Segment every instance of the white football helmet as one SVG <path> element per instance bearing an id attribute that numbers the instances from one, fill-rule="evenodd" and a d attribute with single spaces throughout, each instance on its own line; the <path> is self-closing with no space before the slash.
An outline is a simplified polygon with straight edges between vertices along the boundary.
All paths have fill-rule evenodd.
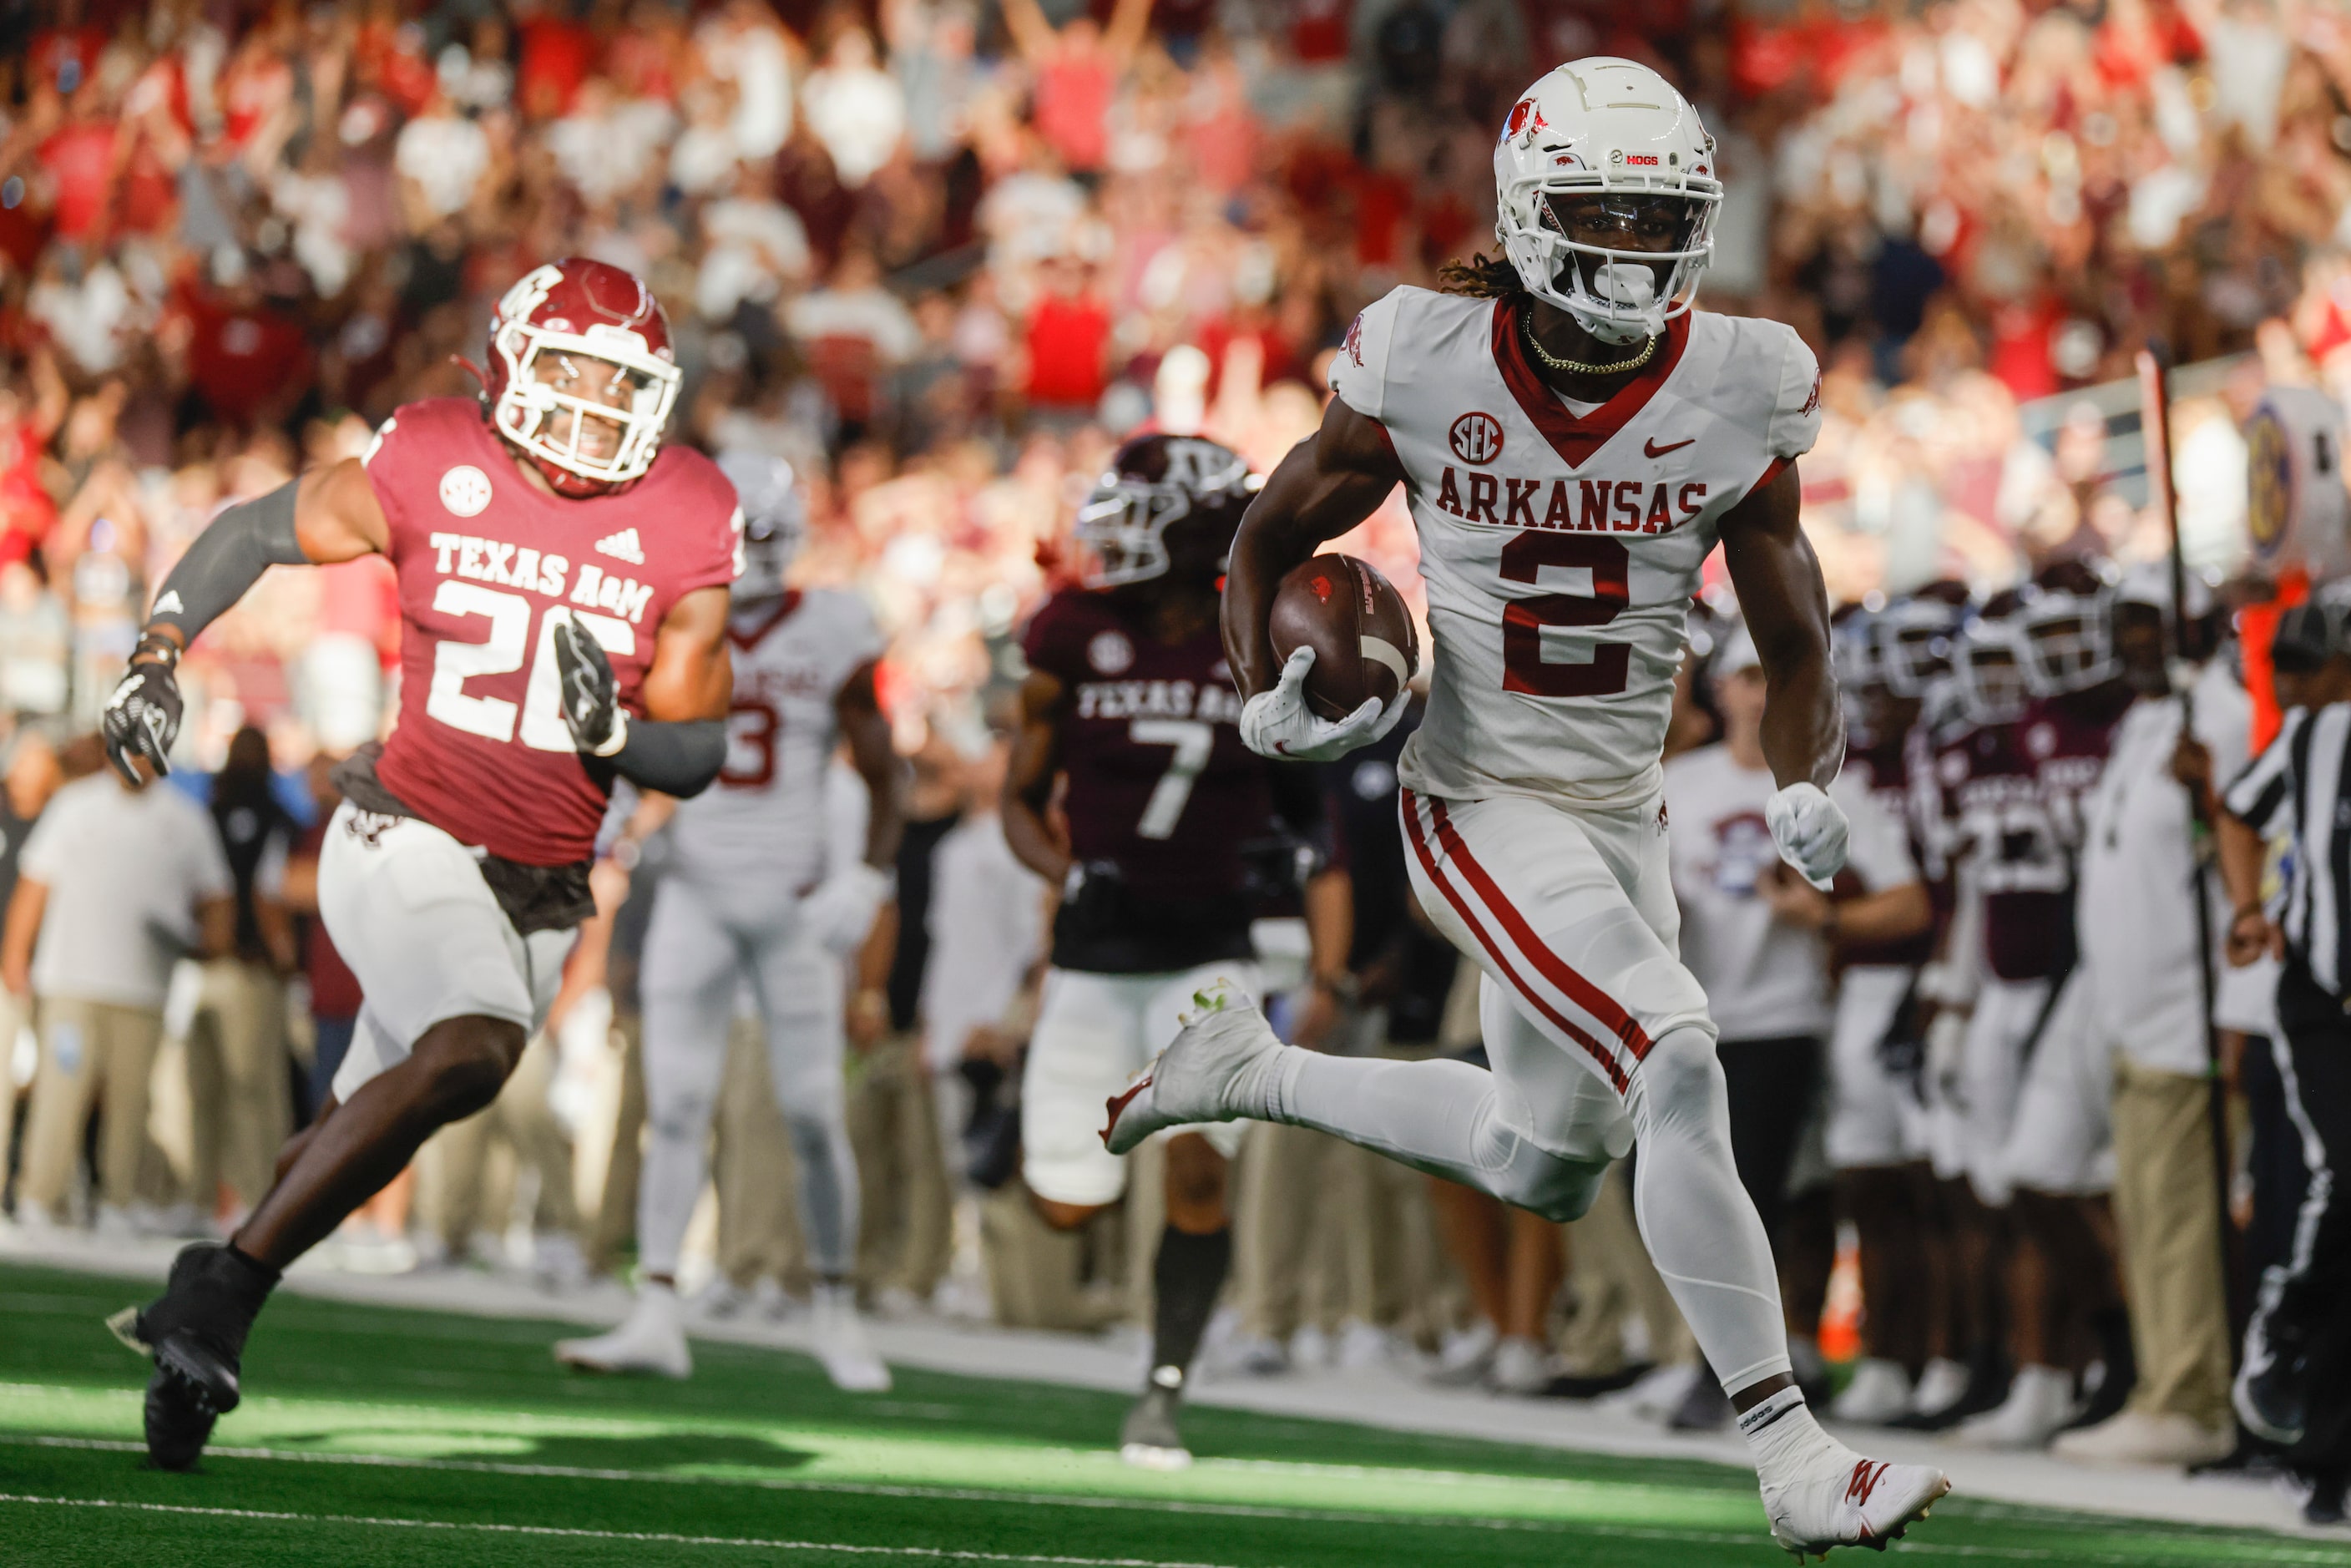
<path id="1" fill-rule="evenodd" d="M 2030 695 L 2025 664 L 2028 640 L 2017 618 L 1979 615 L 1971 619 L 1959 635 L 1952 669 L 1966 717 L 1975 725 L 2010 724 L 2022 715 Z"/>
<path id="2" fill-rule="evenodd" d="M 1922 698 L 1930 684 L 1949 673 L 1963 612 L 1946 601 L 1924 594 L 1897 599 L 1873 618 L 1872 630 L 1886 686 L 1895 695 L 1906 698 Z"/>
<path id="3" fill-rule="evenodd" d="M 2044 589 L 2029 594 L 2019 619 L 2024 634 L 2023 661 L 2029 686 L 2034 695 L 2047 696 L 2089 689 L 2118 676 L 2122 671 L 2112 636 L 2112 590 L 2092 593 Z"/>
<path id="4" fill-rule="evenodd" d="M 785 591 L 785 577 L 806 535 L 805 507 L 789 464 L 770 455 L 736 449 L 719 454 L 716 463 L 736 488 L 744 520 L 742 549 L 743 565 L 731 591 L 737 603 L 778 599 Z"/>
<path id="5" fill-rule="evenodd" d="M 1534 83 L 1511 109 L 1494 152 L 1498 203 L 1497 237 L 1527 290 L 1566 311 L 1591 335 L 1607 343 L 1628 344 L 1655 336 L 1694 302 L 1699 274 L 1710 261 L 1712 232 L 1723 189 L 1716 170 L 1715 143 L 1690 104 L 1658 72 L 1628 59 L 1596 56 L 1560 66 Z M 1589 231 L 1596 225 L 1630 234 L 1650 224 L 1671 226 L 1671 244 L 1661 250 L 1623 249 L 1571 238 L 1572 225 Z"/>

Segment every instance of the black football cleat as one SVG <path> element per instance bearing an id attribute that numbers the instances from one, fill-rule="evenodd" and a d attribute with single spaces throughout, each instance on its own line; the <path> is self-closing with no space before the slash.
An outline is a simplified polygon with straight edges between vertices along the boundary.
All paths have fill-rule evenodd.
<path id="1" fill-rule="evenodd" d="M 235 1408 L 241 1398 L 239 1362 L 251 1324 L 279 1275 L 225 1244 L 196 1243 L 183 1249 L 174 1260 L 164 1293 L 144 1309 L 126 1308 L 107 1320 L 108 1328 L 127 1346 L 152 1359 L 153 1367 L 144 1401 L 144 1430 L 152 1465 L 181 1472 L 195 1466 L 219 1416 Z"/>

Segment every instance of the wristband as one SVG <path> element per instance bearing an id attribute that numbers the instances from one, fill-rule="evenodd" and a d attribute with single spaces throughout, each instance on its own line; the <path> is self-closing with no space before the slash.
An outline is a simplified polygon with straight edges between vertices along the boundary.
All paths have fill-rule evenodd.
<path id="1" fill-rule="evenodd" d="M 612 727 L 605 741 L 593 749 L 592 755 L 608 758 L 615 756 L 626 747 L 629 737 L 628 716 L 625 710 L 615 706 L 613 712 Z"/>

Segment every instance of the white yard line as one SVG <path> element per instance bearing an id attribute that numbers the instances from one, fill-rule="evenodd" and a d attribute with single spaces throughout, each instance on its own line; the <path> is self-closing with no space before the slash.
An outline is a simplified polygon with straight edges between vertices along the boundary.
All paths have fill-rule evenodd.
<path id="1" fill-rule="evenodd" d="M 582 1528 L 452 1521 L 406 1518 L 302 1513 L 0 1493 L 0 1504 L 99 1509 L 273 1522 L 424 1530 L 656 1544 L 732 1548 L 959 1562 L 1050 1564 L 1061 1568 L 1229 1568 L 1226 1565 L 1167 1560 L 1015 1553 L 640 1531 L 599 1531 Z"/>

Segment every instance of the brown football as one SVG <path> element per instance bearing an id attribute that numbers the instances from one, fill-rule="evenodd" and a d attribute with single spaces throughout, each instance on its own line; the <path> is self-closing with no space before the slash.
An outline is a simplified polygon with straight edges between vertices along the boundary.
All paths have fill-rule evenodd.
<path id="1" fill-rule="evenodd" d="M 1285 661 L 1299 645 L 1312 645 L 1317 655 L 1304 685 L 1310 706 L 1323 718 L 1341 719 L 1373 696 L 1387 703 L 1418 669 L 1417 630 L 1405 603 L 1391 583 L 1370 564 L 1346 555 L 1323 552 L 1289 571 L 1279 587 L 1268 627 L 1276 661 Z"/>

